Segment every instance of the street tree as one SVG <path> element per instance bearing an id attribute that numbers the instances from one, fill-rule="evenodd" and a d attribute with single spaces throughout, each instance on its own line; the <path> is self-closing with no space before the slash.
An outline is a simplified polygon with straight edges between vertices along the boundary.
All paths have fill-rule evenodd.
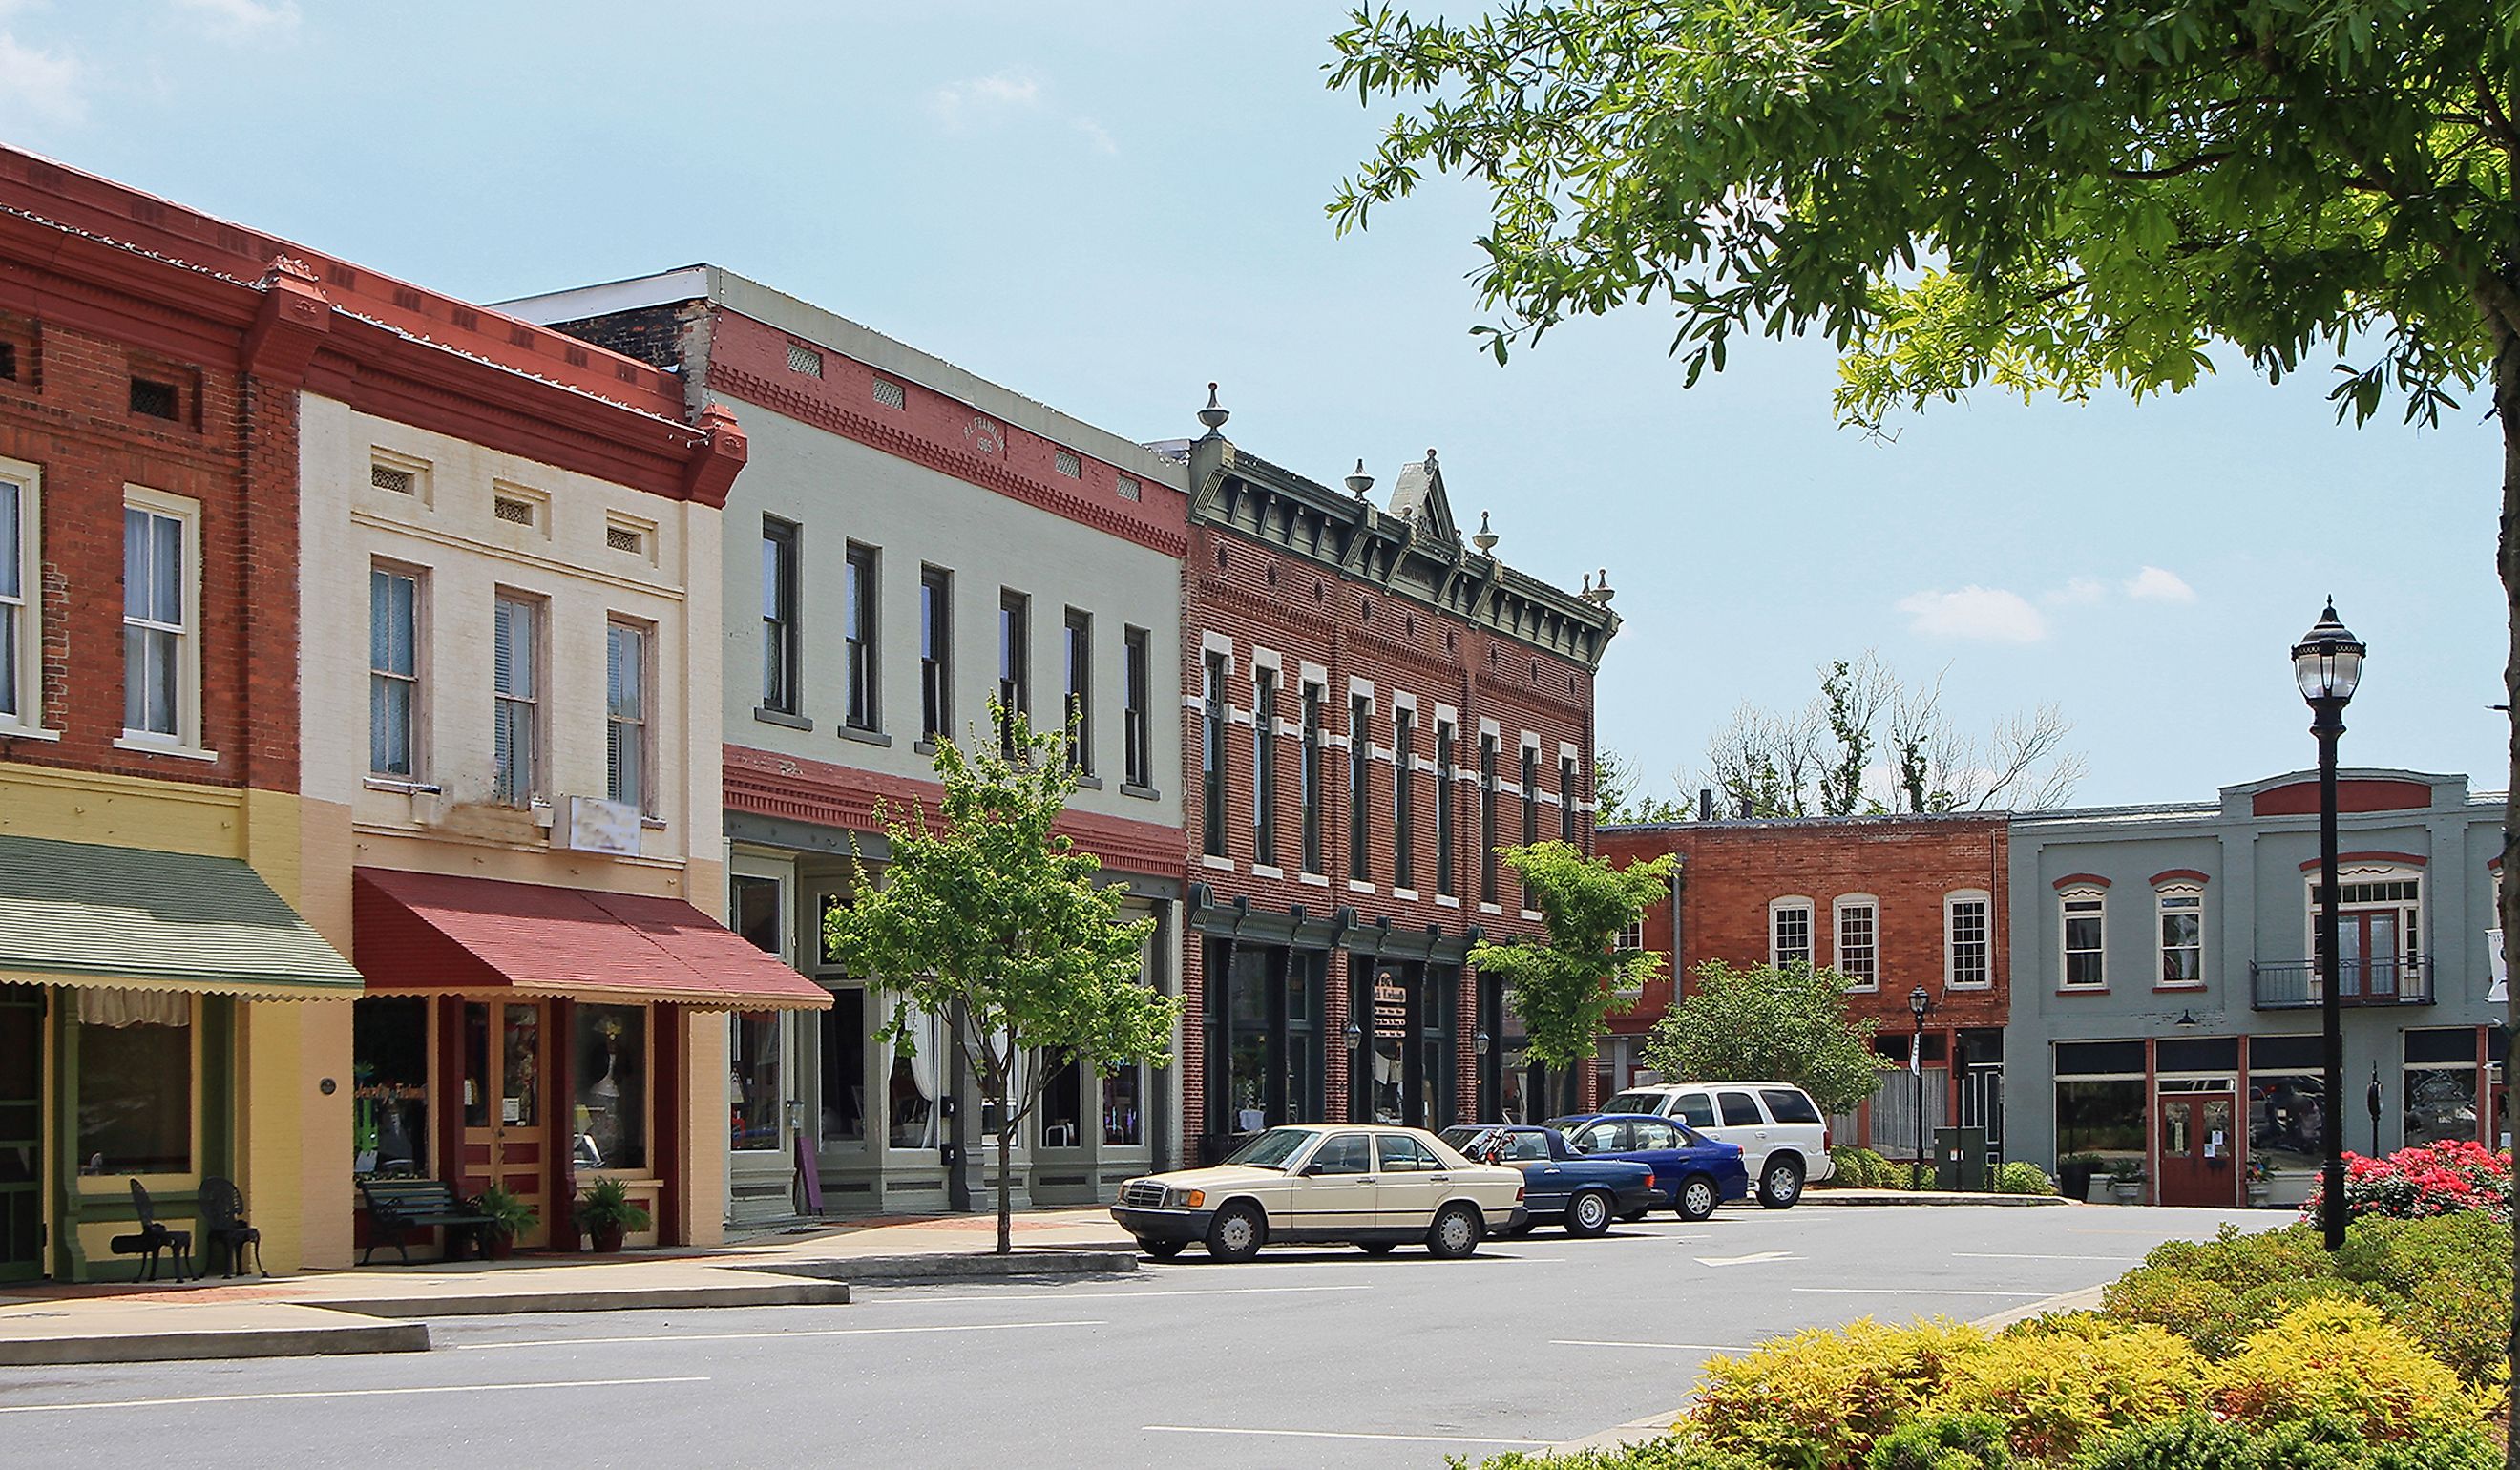
<path id="1" fill-rule="evenodd" d="M 1596 1055 L 1606 1016 L 1631 1006 L 1635 990 L 1662 969 L 1666 955 L 1620 944 L 1622 932 L 1638 924 L 1646 907 L 1668 896 L 1676 860 L 1668 854 L 1615 869 L 1606 858 L 1589 858 L 1572 845 L 1555 840 L 1498 849 L 1501 860 L 1520 876 L 1528 906 L 1542 913 L 1547 939 L 1475 944 L 1467 961 L 1484 974 L 1500 977 L 1525 1029 L 1525 1054 L 1560 1076 L 1570 1075 Z"/>
<path id="2" fill-rule="evenodd" d="M 1801 960 L 1737 967 L 1717 958 L 1694 967 L 1688 992 L 1656 1023 L 1642 1051 L 1642 1063 L 1667 1077 L 1696 1081 L 1779 1081 L 1799 1085 L 1824 1113 L 1847 1113 L 1874 1093 L 1881 1074 L 1893 1066 L 1871 1049 L 1874 1019 L 1848 1020 L 1845 1000 L 1848 976 Z"/>
<path id="3" fill-rule="evenodd" d="M 889 986 L 892 1013 L 877 1035 L 906 1055 L 918 1046 L 918 1016 L 941 1017 L 953 1049 L 995 1106 L 998 1253 L 1012 1252 L 1011 1157 L 1013 1138 L 1052 1077 L 1072 1060 L 1093 1067 L 1168 1063 L 1180 1005 L 1140 981 L 1144 949 L 1156 923 L 1121 921 L 1122 886 L 1099 881 L 1100 860 L 1053 830 L 1078 781 L 1063 735 L 1036 733 L 1015 713 L 1010 755 L 994 740 L 974 740 L 970 751 L 940 737 L 932 762 L 943 791 L 935 806 L 880 805 L 889 853 L 878 881 L 862 863 L 851 900 L 825 916 L 827 944 L 850 971 Z"/>
<path id="4" fill-rule="evenodd" d="M 1600 824 L 1683 821 L 1689 815 L 1684 802 L 1674 797 L 1645 792 L 1640 768 L 1624 754 L 1606 745 L 1597 750 L 1595 762 L 1595 791 L 1598 808 L 1597 822 Z"/>

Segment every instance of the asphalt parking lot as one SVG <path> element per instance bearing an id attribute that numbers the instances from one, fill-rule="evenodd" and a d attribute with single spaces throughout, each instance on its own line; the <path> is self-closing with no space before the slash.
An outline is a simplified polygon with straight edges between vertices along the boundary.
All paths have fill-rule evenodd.
<path id="1" fill-rule="evenodd" d="M 1589 1242 L 1545 1229 L 1450 1264 L 1410 1248 L 1377 1260 L 1349 1248 L 1269 1251 L 1251 1265 L 1216 1266 L 1197 1253 L 1119 1278 L 866 1288 L 847 1306 L 451 1318 L 432 1325 L 438 1350 L 427 1355 L 9 1370 L 0 1380 L 0 1439 L 11 1462 L 320 1466 L 375 1461 L 690 1465 L 982 1465 L 1421 1466 L 1575 1438 L 1681 1404 L 1704 1357 L 1803 1327 L 1857 1319 L 1976 1318 L 2109 1280 L 2162 1240 L 2283 1223 L 2284 1214 L 2129 1208 L 1810 1208 L 1778 1213 L 1730 1207 L 1695 1226 L 1660 1215 Z"/>

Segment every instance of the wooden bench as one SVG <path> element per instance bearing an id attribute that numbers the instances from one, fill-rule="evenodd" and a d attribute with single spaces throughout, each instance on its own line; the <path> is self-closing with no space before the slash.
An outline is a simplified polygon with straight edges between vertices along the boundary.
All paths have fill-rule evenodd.
<path id="1" fill-rule="evenodd" d="M 448 1182 L 433 1180 L 378 1178 L 358 1181 L 370 1218 L 370 1238 L 359 1264 L 367 1266 L 382 1232 L 391 1232 L 403 1264 L 409 1264 L 408 1237 L 414 1231 L 441 1225 L 476 1236 L 493 1224 L 492 1218 L 470 1209 Z M 450 1236 L 448 1257 L 455 1257 L 454 1237 Z"/>

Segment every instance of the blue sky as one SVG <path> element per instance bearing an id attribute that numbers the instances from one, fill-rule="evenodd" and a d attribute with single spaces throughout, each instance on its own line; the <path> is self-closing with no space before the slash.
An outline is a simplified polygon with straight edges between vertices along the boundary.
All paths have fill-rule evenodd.
<path id="1" fill-rule="evenodd" d="M 2273 388 L 2234 371 L 2171 401 L 2025 406 L 1991 394 L 1900 422 L 1887 443 L 1831 425 L 1825 347 L 1762 341 L 1735 352 L 1726 374 L 1685 391 L 1654 310 L 1568 326 L 1502 370 L 1471 348 L 1476 195 L 1449 184 L 1378 215 L 1370 235 L 1335 239 L 1321 206 L 1390 112 L 1322 89 L 1339 4 L 719 3 L 280 0 L 0 0 L 0 139 L 412 279 L 484 301 L 713 259 L 1142 440 L 1191 434 L 1207 380 L 1220 380 L 1238 443 L 1330 482 L 1362 456 L 1387 488 L 1401 464 L 1438 447 L 1459 512 L 1492 512 L 1508 561 L 1566 585 L 1605 565 L 1627 622 L 1600 679 L 1600 735 L 1656 775 L 1700 764 L 1707 737 L 1740 701 L 1799 705 L 1821 661 L 1873 650 L 1912 678 L 1943 677 L 1945 703 L 1966 728 L 2053 700 L 2090 765 L 2078 801 L 2173 800 L 2309 763 L 2314 753 L 2284 656 L 2328 593 L 2374 651 L 2345 745 L 2348 762 L 2470 773 L 2480 789 L 2504 786 L 2499 683 L 2505 624 L 2493 565 L 2498 436 L 2473 410 L 2437 431 L 2336 425 L 2318 371 Z"/>

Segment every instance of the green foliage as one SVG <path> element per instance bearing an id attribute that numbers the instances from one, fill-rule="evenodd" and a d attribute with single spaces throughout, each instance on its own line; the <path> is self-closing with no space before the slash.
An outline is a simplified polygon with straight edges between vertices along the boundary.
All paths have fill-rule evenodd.
<path id="1" fill-rule="evenodd" d="M 2030 1195 L 2053 1195 L 2059 1192 L 2056 1182 L 2036 1164 L 2025 1161 L 2008 1161 L 1997 1167 L 1989 1182 L 1997 1193 Z"/>
<path id="2" fill-rule="evenodd" d="M 1762 1461 L 1709 1446 L 1666 1436 L 1637 1444 L 1560 1453 L 1532 1453 L 1513 1451 L 1482 1460 L 1479 1470 L 1770 1470 Z M 1447 1457 L 1449 1466 L 1463 1467 L 1468 1462 L 1461 1457 Z"/>
<path id="3" fill-rule="evenodd" d="M 488 1217 L 491 1223 L 485 1228 L 491 1233 L 512 1238 L 534 1225 L 539 1218 L 536 1209 L 518 1195 L 497 1184 L 492 1184 L 467 1203 L 471 1213 Z"/>
<path id="4" fill-rule="evenodd" d="M 1016 1130 L 1051 1076 L 1071 1058 L 1102 1064 L 1168 1063 L 1180 1003 L 1140 983 L 1143 950 L 1155 921 L 1122 922 L 1122 887 L 1099 883 L 1100 861 L 1053 829 L 1077 782 L 1061 734 L 1036 735 L 1025 718 L 992 704 L 995 720 L 1012 720 L 1012 758 L 984 740 L 968 753 L 950 739 L 938 739 L 933 765 L 943 788 L 933 822 L 925 808 L 879 806 L 891 852 L 879 884 L 862 864 L 850 902 L 826 913 L 827 949 L 856 975 L 878 979 L 891 988 L 893 1014 L 878 1033 L 906 1054 L 914 1047 L 912 1011 L 947 1017 L 952 1040 L 999 1109 L 999 1250 L 1012 1250 L 1009 1156 Z M 1038 1065 L 1018 1069 L 1020 1057 L 1044 1052 Z"/>
<path id="5" fill-rule="evenodd" d="M 1846 976 L 1801 962 L 1735 967 L 1720 959 L 1698 965 L 1690 991 L 1655 1025 L 1643 1052 L 1643 1064 L 1671 1077 L 1709 1081 L 1775 1080 L 1801 1085 L 1824 1114 L 1850 1111 L 1872 1094 L 1888 1065 L 1869 1048 L 1876 1021 L 1846 1019 Z"/>
<path id="6" fill-rule="evenodd" d="M 1822 694 L 1828 728 L 1838 746 L 1836 758 L 1821 775 L 1822 815 L 1835 817 L 1851 816 L 1865 810 L 1863 783 L 1872 751 L 1872 710 L 1846 660 L 1835 660 L 1822 674 Z"/>
<path id="7" fill-rule="evenodd" d="M 576 1225 L 589 1230 L 617 1226 L 626 1231 L 645 1231 L 653 1224 L 650 1212 L 632 1200 L 622 1180 L 608 1177 L 597 1180 L 578 1195 L 573 1212 Z"/>
<path id="8" fill-rule="evenodd" d="M 1503 861 L 1520 875 L 1531 905 L 1541 913 L 1549 933 L 1546 942 L 1480 943 L 1469 950 L 1468 962 L 1484 973 L 1502 977 L 1526 1030 L 1526 1054 L 1553 1069 L 1571 1068 L 1594 1056 L 1606 1014 L 1630 1004 L 1614 993 L 1623 986 L 1632 990 L 1660 973 L 1667 957 L 1658 952 L 1622 948 L 1619 933 L 1637 922 L 1645 907 L 1667 896 L 1676 861 L 1669 854 L 1615 869 L 1605 858 L 1590 858 L 1564 842 L 1549 841 L 1530 846 L 1499 848 Z"/>
<path id="9" fill-rule="evenodd" d="M 1876 1444 L 1865 1464 L 1867 1470 L 2006 1470 L 2016 1462 L 2005 1441 L 2005 1427 L 2001 1419 L 1983 1413 L 1943 1414 L 1906 1424 Z"/>
<path id="10" fill-rule="evenodd" d="M 1975 1328 L 1939 1320 L 1899 1328 L 1864 1318 L 1839 1330 L 1812 1329 L 1771 1342 L 1744 1356 L 1710 1358 L 1702 1370 L 1701 1397 L 1686 1422 L 1688 1430 L 1712 1446 L 1749 1455 L 1778 1467 L 1830 1467 L 1862 1463 L 1876 1445 L 1915 1415 L 1927 1398 L 1944 1383 L 1955 1362 L 1985 1349 L 1987 1337 Z"/>
<path id="11" fill-rule="evenodd" d="M 1849 1187 L 1886 1187 L 1879 1182 L 1894 1168 L 1883 1156 L 1870 1149 L 1853 1145 L 1835 1145 L 1829 1151 L 1833 1166 L 1833 1181 Z"/>
<path id="12" fill-rule="evenodd" d="M 2035 1324 L 1998 1337 L 1980 1351 L 1958 1359 L 1934 1408 L 1987 1414 L 2002 1422 L 2010 1449 L 2028 1458 L 2046 1461 L 2068 1456 L 2125 1427 L 2181 1414 L 2199 1405 L 2205 1387 L 2206 1362 L 2183 1340 L 2154 1325 L 2119 1327 L 2086 1317 Z"/>
<path id="13" fill-rule="evenodd" d="M 2363 1303 L 2323 1300 L 2305 1304 L 2248 1339 L 2240 1351 L 2214 1371 L 2213 1407 L 2226 1418 L 2260 1426 L 2336 1422 L 2368 1441 L 2423 1445 L 2480 1427 L 2482 1406 L 2449 1366 L 2428 1355 L 2389 1323 L 2379 1310 Z"/>
<path id="14" fill-rule="evenodd" d="M 2444 1435 L 2426 1446 L 2367 1442 L 2341 1423 L 2289 1423 L 2270 1428 L 2220 1422 L 2201 1413 L 2128 1430 L 2071 1461 L 2071 1470 L 2499 1470 L 2503 1460 L 2479 1430 Z"/>
<path id="15" fill-rule="evenodd" d="M 1596 750 L 1594 774 L 1594 793 L 1598 804 L 1597 823 L 1600 825 L 1688 821 L 1695 814 L 1682 798 L 1647 794 L 1643 789 L 1643 777 L 1633 762 L 1618 751 L 1604 745 Z"/>

